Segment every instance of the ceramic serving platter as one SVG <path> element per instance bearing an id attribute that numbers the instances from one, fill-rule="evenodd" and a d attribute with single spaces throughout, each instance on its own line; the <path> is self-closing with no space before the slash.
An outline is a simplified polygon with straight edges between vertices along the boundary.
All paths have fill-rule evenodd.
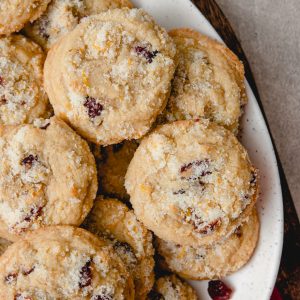
<path id="1" fill-rule="evenodd" d="M 236 273 L 223 279 L 234 291 L 232 299 L 241 300 L 269 300 L 275 283 L 279 266 L 281 256 L 283 236 L 283 209 L 282 196 L 279 175 L 274 151 L 268 130 L 256 99 L 248 83 L 246 82 L 247 93 L 249 102 L 246 107 L 244 116 L 242 120 L 242 126 L 241 140 L 243 144 L 249 152 L 251 159 L 254 164 L 260 171 L 260 197 L 257 204 L 261 225 L 259 242 L 255 252 L 249 263 Z M 168 29 L 183 27 L 189 27 L 197 30 L 213 38 L 222 42 L 221 38 L 210 24 L 197 8 L 188 0 L 132 0 L 135 6 L 144 9 L 154 17 L 159 24 Z M 207 292 L 207 281 L 191 281 L 190 283 L 195 287 L 201 300 L 211 299 Z"/>

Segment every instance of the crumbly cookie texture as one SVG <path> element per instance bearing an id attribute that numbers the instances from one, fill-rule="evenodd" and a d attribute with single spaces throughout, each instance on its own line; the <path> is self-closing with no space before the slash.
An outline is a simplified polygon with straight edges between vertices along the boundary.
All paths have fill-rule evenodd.
<path id="1" fill-rule="evenodd" d="M 12 243 L 9 241 L 5 239 L 1 238 L 0 239 L 0 257 Z"/>
<path id="2" fill-rule="evenodd" d="M 207 118 L 229 129 L 235 133 L 238 131 L 239 119 L 242 113 L 243 107 L 247 101 L 244 82 L 244 68 L 238 57 L 225 46 L 218 42 L 191 29 L 176 29 L 169 32 L 171 36 L 176 44 L 178 52 L 178 64 L 173 81 L 171 95 L 165 113 L 166 119 L 170 121 L 186 119 L 195 119 L 201 117 Z"/>
<path id="3" fill-rule="evenodd" d="M 247 152 L 238 141 L 232 132 L 207 120 L 200 120 L 196 121 L 186 120 L 171 123 L 159 127 L 142 140 L 129 166 L 125 180 L 125 185 L 137 217 L 161 239 L 179 244 L 196 247 L 212 243 L 231 234 L 251 212 L 258 194 L 257 179 L 257 171 L 250 162 Z"/>
<path id="4" fill-rule="evenodd" d="M 189 284 L 185 282 L 175 275 L 167 275 L 169 276 L 164 276 L 158 279 L 155 283 L 153 290 L 148 294 L 147 300 L 199 300 L 195 291 Z"/>
<path id="5" fill-rule="evenodd" d="M 32 22 L 38 18 L 46 9 L 48 4 L 52 0 L 0 0 L 0 35 L 7 35 L 17 31 L 21 30 L 28 21 Z"/>
<path id="6" fill-rule="evenodd" d="M 42 122 L 41 120 L 34 125 L 10 126 L 0 126 L 0 220 L 0 236 L 10 240 L 16 240 L 28 230 L 33 230 L 45 225 L 60 224 L 80 225 L 92 207 L 97 189 L 97 179 L 95 161 L 87 143 L 62 121 L 54 117 L 49 120 Z M 34 127 L 38 125 L 42 127 Z"/>
<path id="7" fill-rule="evenodd" d="M 136 150 L 139 144 L 137 141 L 133 140 L 131 141 L 127 141 L 117 144 L 104 147 L 93 145 L 92 150 L 96 160 L 98 174 L 99 188 L 99 193 L 106 196 L 111 197 L 115 197 L 123 201 L 129 201 L 129 196 L 127 193 L 124 185 L 125 181 L 125 176 L 130 162 L 133 157 Z"/>
<path id="8" fill-rule="evenodd" d="M 10 35 L 9 37 L 0 37 L 0 124 L 11 125 L 16 125 L 26 123 L 32 123 L 35 118 L 44 117 L 49 113 L 49 103 L 48 98 L 43 88 L 43 68 L 45 57 L 40 47 L 26 38 L 20 35 Z"/>
<path id="9" fill-rule="evenodd" d="M 127 0 L 53 0 L 49 5 L 47 9 L 38 20 L 32 23 L 28 23 L 25 27 L 26 34 L 46 50 L 49 50 L 52 45 L 63 36 L 74 29 L 79 23 L 82 18 L 89 16 L 98 14 L 109 9 L 128 7 L 132 7 L 132 4 Z"/>
<path id="10" fill-rule="evenodd" d="M 218 279 L 226 276 L 238 270 L 248 262 L 252 255 L 257 243 L 259 234 L 259 222 L 256 209 L 253 209 L 253 211 L 246 222 L 239 226 L 227 239 L 215 244 L 210 247 L 203 247 L 195 248 L 187 246 L 183 246 L 158 239 L 156 241 L 158 252 L 163 258 L 169 269 L 186 279 L 200 280 L 209 279 Z"/>
<path id="11" fill-rule="evenodd" d="M 75 299 L 97 300 L 101 299 L 134 300 L 134 287 L 131 276 L 122 262 L 111 246 L 101 239 L 82 229 L 69 226 L 50 226 L 36 231 L 25 236 L 23 240 L 17 242 L 11 246 L 7 250 L 0 258 L 0 298 L 10 300 L 62 299 L 62 300 Z"/>
<path id="12" fill-rule="evenodd" d="M 137 139 L 147 133 L 158 114 L 162 112 L 166 104 L 175 67 L 174 58 L 176 51 L 174 43 L 165 30 L 158 26 L 150 16 L 141 9 L 124 9 L 113 9 L 98 15 L 86 18 L 70 33 L 53 46 L 48 54 L 45 65 L 45 89 L 54 108 L 55 114 L 68 122 L 85 138 L 99 145 L 106 145 L 115 144 L 127 139 Z"/>
<path id="13" fill-rule="evenodd" d="M 94 206 L 84 223 L 84 227 L 98 236 L 108 239 L 129 270 L 133 275 L 135 286 L 135 299 L 141 300 L 146 298 L 154 283 L 154 274 L 153 270 L 154 266 L 154 258 L 153 260 L 154 251 L 152 243 L 152 234 L 137 220 L 135 215 L 132 210 L 128 209 L 126 205 L 116 199 L 103 199 L 102 197 L 98 197 L 94 204 Z"/>

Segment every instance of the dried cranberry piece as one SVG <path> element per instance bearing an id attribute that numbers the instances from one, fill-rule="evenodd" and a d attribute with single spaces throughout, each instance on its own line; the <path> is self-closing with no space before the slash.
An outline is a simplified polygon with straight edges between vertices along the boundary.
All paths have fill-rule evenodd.
<path id="1" fill-rule="evenodd" d="M 148 299 L 151 300 L 165 300 L 165 297 L 160 293 L 156 291 L 152 290 L 148 295 Z"/>
<path id="2" fill-rule="evenodd" d="M 38 217 L 42 215 L 42 211 L 44 207 L 45 206 L 39 206 L 37 207 L 35 206 L 30 209 L 30 213 L 25 216 L 24 221 L 29 222 L 33 220 L 38 218 Z"/>
<path id="3" fill-rule="evenodd" d="M 185 190 L 184 189 L 180 189 L 180 190 L 173 192 L 174 195 L 183 194 L 185 194 Z"/>
<path id="4" fill-rule="evenodd" d="M 137 263 L 137 258 L 132 248 L 129 244 L 125 242 L 115 241 L 113 247 L 116 252 L 121 258 L 130 270 L 134 268 L 136 268 L 135 267 Z"/>
<path id="5" fill-rule="evenodd" d="M 85 101 L 83 105 L 87 108 L 89 117 L 92 118 L 96 118 L 94 117 L 100 116 L 104 106 L 99 103 L 97 103 L 95 98 L 87 96 Z"/>
<path id="6" fill-rule="evenodd" d="M 1 95 L 0 101 L 0 105 L 3 105 L 7 103 L 7 100 L 4 95 L 2 97 Z"/>
<path id="7" fill-rule="evenodd" d="M 220 280 L 213 280 L 208 282 L 208 292 L 210 296 L 213 300 L 226 300 L 230 299 L 232 292 L 232 291 L 229 287 L 225 285 L 225 283 Z"/>
<path id="8" fill-rule="evenodd" d="M 4 83 L 4 79 L 1 75 L 0 78 L 0 85 L 2 85 L 3 87 Z"/>
<path id="9" fill-rule="evenodd" d="M 151 51 L 146 48 L 147 47 L 141 46 L 137 46 L 136 45 L 135 50 L 137 54 L 142 56 L 146 59 L 148 63 L 152 63 L 154 58 L 156 57 L 159 52 L 158 50 Z"/>
<path id="10" fill-rule="evenodd" d="M 34 271 L 35 268 L 34 265 L 31 269 L 27 270 L 23 270 L 22 273 L 24 276 L 28 276 L 30 274 Z"/>
<path id="11" fill-rule="evenodd" d="M 198 232 L 202 234 L 208 234 L 206 233 L 211 232 L 215 230 L 221 223 L 220 219 L 218 219 L 214 221 L 205 226 L 204 228 L 198 229 Z"/>
<path id="12" fill-rule="evenodd" d="M 22 165 L 25 165 L 26 170 L 29 170 L 31 168 L 35 161 L 38 161 L 38 157 L 36 154 L 35 156 L 31 154 L 30 155 L 24 158 L 21 162 Z"/>
<path id="13" fill-rule="evenodd" d="M 217 219 L 206 225 L 207 226 L 202 227 L 203 223 L 204 223 L 201 217 L 195 212 L 194 208 L 190 208 L 186 211 L 189 212 L 184 216 L 183 220 L 188 223 L 192 225 L 193 225 L 195 231 L 201 234 L 208 234 L 208 233 L 213 231 L 221 224 L 221 220 L 219 219 Z"/>
<path id="14" fill-rule="evenodd" d="M 208 167 L 210 163 L 211 162 L 207 159 L 203 159 L 205 160 L 199 160 L 191 162 L 187 164 L 184 164 L 180 169 L 180 173 L 183 173 L 189 170 L 194 167 L 202 167 L 204 168 L 199 175 L 201 177 L 203 177 L 211 174 L 213 173 L 209 170 L 207 170 Z"/>
<path id="15" fill-rule="evenodd" d="M 239 238 L 243 237 L 242 236 L 242 230 L 241 226 L 240 226 L 236 228 L 234 232 L 235 235 Z"/>
<path id="16" fill-rule="evenodd" d="M 191 168 L 192 168 L 193 164 L 194 163 L 187 163 L 189 164 L 185 164 L 181 167 L 180 171 L 181 173 L 185 172 Z"/>
<path id="17" fill-rule="evenodd" d="M 116 144 L 112 145 L 112 148 L 114 153 L 120 151 L 123 147 L 123 143 L 118 143 L 120 144 Z"/>
<path id="18" fill-rule="evenodd" d="M 132 260 L 136 262 L 137 259 L 135 254 L 132 248 L 128 243 L 119 241 L 116 241 L 113 247 L 117 252 L 122 253 L 129 254 Z"/>
<path id="19" fill-rule="evenodd" d="M 40 129 L 46 130 L 50 125 L 50 122 L 45 125 L 40 127 Z"/>
<path id="20" fill-rule="evenodd" d="M 92 300 L 113 300 L 112 296 L 108 294 L 107 295 L 103 294 L 104 295 L 99 295 L 93 296 Z"/>
<path id="21" fill-rule="evenodd" d="M 32 298 L 28 296 L 23 296 L 23 295 L 18 293 L 18 294 L 15 295 L 14 300 L 32 300 Z"/>
<path id="22" fill-rule="evenodd" d="M 81 288 L 87 287 L 87 286 L 91 285 L 92 281 L 92 268 L 91 266 L 92 260 L 88 260 L 85 265 L 84 265 L 80 271 L 79 286 Z"/>
<path id="23" fill-rule="evenodd" d="M 18 274 L 16 273 L 9 273 L 5 278 L 5 282 L 8 284 L 12 284 L 17 278 Z"/>

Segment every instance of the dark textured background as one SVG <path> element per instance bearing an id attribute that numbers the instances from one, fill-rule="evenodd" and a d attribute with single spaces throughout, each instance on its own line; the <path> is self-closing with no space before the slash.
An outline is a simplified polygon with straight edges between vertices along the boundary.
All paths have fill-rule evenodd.
<path id="1" fill-rule="evenodd" d="M 300 44 L 299 40 L 300 32 L 300 21 L 299 17 L 300 7 L 300 0 L 215 0 L 220 6 L 232 25 L 235 32 L 241 42 L 254 74 L 261 98 L 269 123 L 285 172 L 299 217 L 300 215 L 300 101 Z"/>

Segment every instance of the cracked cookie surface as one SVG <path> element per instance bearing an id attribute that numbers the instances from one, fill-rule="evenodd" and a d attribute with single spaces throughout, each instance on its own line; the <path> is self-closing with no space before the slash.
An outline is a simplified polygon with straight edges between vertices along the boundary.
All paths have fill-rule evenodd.
<path id="1" fill-rule="evenodd" d="M 248 218 L 248 220 L 237 228 L 228 238 L 209 247 L 203 247 L 195 248 L 187 246 L 183 246 L 169 242 L 157 239 L 157 248 L 159 253 L 169 268 L 183 278 L 195 280 L 218 279 L 226 276 L 236 271 L 246 264 L 252 256 L 258 240 L 259 234 L 259 222 L 256 209 L 253 209 L 253 211 Z"/>
<path id="2" fill-rule="evenodd" d="M 256 200 L 258 192 L 257 181 L 257 170 L 252 166 L 246 150 L 238 141 L 232 132 L 207 120 L 192 121 L 185 120 L 160 126 L 143 139 L 130 164 L 125 179 L 125 185 L 137 217 L 151 230 L 162 239 L 176 243 L 195 247 L 212 243 L 227 236 L 236 229 L 251 212 Z"/>
<path id="3" fill-rule="evenodd" d="M 128 7 L 132 7 L 132 4 L 127 0 L 53 0 L 39 19 L 32 23 L 28 23 L 25 28 L 26 34 L 46 50 L 49 50 L 51 46 L 63 36 L 74 29 L 79 23 L 82 18 L 89 16 L 98 14 L 109 9 Z"/>
<path id="4" fill-rule="evenodd" d="M 97 188 L 97 179 L 95 161 L 86 142 L 79 137 L 73 130 L 62 121 L 54 117 L 39 124 L 41 128 L 31 125 L 9 126 L 0 125 L 0 192 L 1 196 L 0 203 L 0 236 L 10 240 L 16 240 L 28 230 L 33 230 L 46 225 L 61 224 L 80 225 L 92 207 Z"/>
<path id="5" fill-rule="evenodd" d="M 45 56 L 40 47 L 28 39 L 20 35 L 13 35 L 6 37 L 0 37 L 0 124 L 11 125 L 17 125 L 25 123 L 32 123 L 35 118 L 45 117 L 50 114 L 50 105 L 46 94 L 43 88 L 43 68 Z"/>
<path id="6" fill-rule="evenodd" d="M 7 35 L 14 32 L 18 31 L 23 28 L 26 22 L 31 22 L 37 19 L 46 9 L 48 4 L 52 0 L 1 0 L 0 5 L 0 35 L 6 34 Z"/>
<path id="7" fill-rule="evenodd" d="M 130 272 L 132 273 L 135 285 L 135 299 L 141 300 L 146 298 L 154 283 L 154 274 L 153 270 L 154 266 L 154 258 L 153 260 L 154 251 L 152 243 L 152 233 L 146 229 L 143 224 L 138 221 L 133 211 L 128 209 L 126 205 L 116 199 L 103 199 L 102 197 L 98 197 L 95 202 L 92 210 L 85 221 L 83 226 L 93 233 L 101 237 L 104 237 L 110 241 L 118 255 L 120 256 Z"/>
<path id="8" fill-rule="evenodd" d="M 86 18 L 71 32 L 52 47 L 48 54 L 45 65 L 45 87 L 56 115 L 67 121 L 77 131 L 85 138 L 99 145 L 105 145 L 115 144 L 128 139 L 138 139 L 149 131 L 157 116 L 165 108 L 175 67 L 174 58 L 176 50 L 173 42 L 165 30 L 158 26 L 150 16 L 141 9 L 124 9 L 111 10 L 97 15 Z"/>
<path id="9" fill-rule="evenodd" d="M 0 258 L 0 298 L 10 300 L 69 299 L 77 299 L 96 300 L 103 299 L 130 300 L 134 299 L 134 287 L 131 276 L 120 259 L 110 245 L 105 241 L 82 229 L 69 226 L 50 226 L 28 234 L 23 239 L 10 246 Z"/>
<path id="10" fill-rule="evenodd" d="M 186 119 L 195 119 L 201 117 L 207 118 L 229 129 L 235 133 L 238 131 L 239 119 L 242 113 L 243 107 L 247 101 L 247 97 L 245 92 L 244 75 L 244 68 L 242 63 L 238 58 L 229 48 L 218 42 L 191 29 L 175 29 L 169 32 L 176 44 L 178 52 L 178 64 L 172 84 L 171 96 L 170 96 L 165 114 L 166 119 L 170 121 Z"/>

